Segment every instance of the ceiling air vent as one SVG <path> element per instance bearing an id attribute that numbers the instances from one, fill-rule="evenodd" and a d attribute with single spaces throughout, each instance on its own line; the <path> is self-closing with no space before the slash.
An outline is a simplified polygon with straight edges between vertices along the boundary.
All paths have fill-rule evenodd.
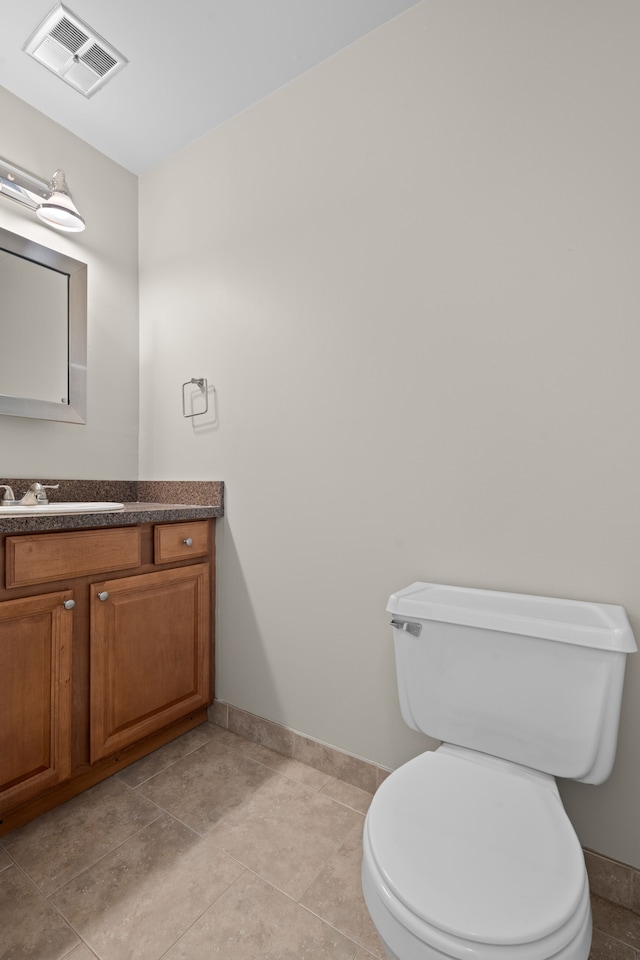
<path id="1" fill-rule="evenodd" d="M 23 46 L 23 50 L 85 96 L 90 97 L 128 63 L 126 58 L 62 4 L 58 4 L 39 26 Z"/>

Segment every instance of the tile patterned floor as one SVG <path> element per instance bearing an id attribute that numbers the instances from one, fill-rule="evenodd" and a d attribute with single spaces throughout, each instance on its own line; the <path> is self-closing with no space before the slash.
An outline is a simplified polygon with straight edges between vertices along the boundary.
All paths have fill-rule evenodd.
<path id="1" fill-rule="evenodd" d="M 67 803 L 0 839 L 0 960 L 230 960 L 383 960 L 384 955 L 360 893 L 361 830 L 371 795 L 208 722 Z"/>

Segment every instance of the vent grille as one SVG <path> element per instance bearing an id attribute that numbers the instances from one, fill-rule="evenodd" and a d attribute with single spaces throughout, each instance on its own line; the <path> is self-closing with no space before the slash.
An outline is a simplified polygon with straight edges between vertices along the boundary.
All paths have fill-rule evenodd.
<path id="1" fill-rule="evenodd" d="M 117 60 L 104 49 L 97 44 L 94 43 L 87 52 L 81 56 L 81 60 L 88 66 L 94 70 L 100 77 L 104 76 L 117 65 Z"/>
<path id="2" fill-rule="evenodd" d="M 62 4 L 58 4 L 34 32 L 24 45 L 23 50 L 85 96 L 90 97 L 127 64 L 126 58 L 95 31 Z"/>
<path id="3" fill-rule="evenodd" d="M 73 53 L 77 53 L 80 47 L 88 41 L 88 35 L 79 30 L 67 17 L 63 16 L 50 32 L 50 36 L 61 43 L 66 48 Z"/>

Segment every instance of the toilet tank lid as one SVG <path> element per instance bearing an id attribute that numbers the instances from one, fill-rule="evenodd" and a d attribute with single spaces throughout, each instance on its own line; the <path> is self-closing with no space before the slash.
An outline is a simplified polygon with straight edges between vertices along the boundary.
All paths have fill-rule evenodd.
<path id="1" fill-rule="evenodd" d="M 421 582 L 417 582 L 391 595 L 387 607 L 388 613 L 413 619 L 451 623 L 547 639 L 624 653 L 636 652 L 637 647 L 624 607 L 617 605 L 580 601 Z"/>

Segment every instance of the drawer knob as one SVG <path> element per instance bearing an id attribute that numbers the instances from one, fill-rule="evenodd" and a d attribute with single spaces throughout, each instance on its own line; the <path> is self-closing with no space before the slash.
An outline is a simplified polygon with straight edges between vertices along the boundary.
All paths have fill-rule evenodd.
<path id="1" fill-rule="evenodd" d="M 189 547 L 192 546 L 193 542 L 192 538 L 188 537 L 183 540 L 184 544 Z"/>
<path id="2" fill-rule="evenodd" d="M 106 601 L 109 597 L 109 593 L 106 591 L 102 591 L 97 594 L 99 600 L 103 602 Z"/>
<path id="3" fill-rule="evenodd" d="M 64 609 L 69 610 L 73 609 L 75 606 L 75 600 L 71 599 L 68 599 L 62 602 Z"/>

